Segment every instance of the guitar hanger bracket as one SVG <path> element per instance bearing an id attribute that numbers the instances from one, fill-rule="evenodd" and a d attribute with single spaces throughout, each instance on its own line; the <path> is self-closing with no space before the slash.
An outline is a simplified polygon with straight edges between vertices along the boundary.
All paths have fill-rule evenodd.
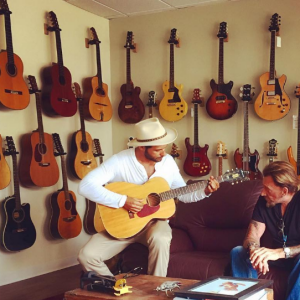
<path id="1" fill-rule="evenodd" d="M 90 47 L 88 46 L 92 43 L 90 43 L 90 39 L 89 38 L 85 38 L 85 47 L 88 48 Z"/>
<path id="2" fill-rule="evenodd" d="M 138 44 L 136 43 L 132 44 L 134 45 L 134 47 L 132 51 L 135 53 L 139 52 L 137 50 Z"/>
<path id="3" fill-rule="evenodd" d="M 176 49 L 177 48 L 180 48 L 181 44 L 180 38 L 178 38 L 178 43 L 175 44 Z"/>

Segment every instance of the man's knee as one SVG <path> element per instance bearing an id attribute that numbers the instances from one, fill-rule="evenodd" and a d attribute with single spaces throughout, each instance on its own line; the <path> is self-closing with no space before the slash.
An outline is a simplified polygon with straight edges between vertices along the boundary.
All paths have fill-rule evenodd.
<path id="1" fill-rule="evenodd" d="M 240 255 L 245 254 L 245 250 L 243 246 L 237 246 L 231 250 L 230 255 L 232 259 L 238 256 L 242 256 Z"/>
<path id="2" fill-rule="evenodd" d="M 171 242 L 172 236 L 171 232 L 166 232 L 160 233 L 162 232 L 158 232 L 152 236 L 150 240 L 150 244 L 151 243 L 157 246 L 167 246 L 169 247 Z"/>

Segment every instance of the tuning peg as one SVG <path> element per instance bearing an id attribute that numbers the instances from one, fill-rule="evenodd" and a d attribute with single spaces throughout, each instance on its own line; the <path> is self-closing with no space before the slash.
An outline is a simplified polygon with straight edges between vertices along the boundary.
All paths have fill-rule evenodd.
<path id="1" fill-rule="evenodd" d="M 242 87 L 244 86 L 240 87 L 240 91 L 243 91 L 244 87 Z"/>

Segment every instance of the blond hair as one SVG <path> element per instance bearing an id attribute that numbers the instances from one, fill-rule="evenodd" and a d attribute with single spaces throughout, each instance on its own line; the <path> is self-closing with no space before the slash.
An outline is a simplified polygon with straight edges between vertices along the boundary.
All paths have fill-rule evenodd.
<path id="1" fill-rule="evenodd" d="M 269 176 L 271 176 L 275 184 L 276 185 L 280 187 L 287 187 L 289 192 L 293 193 L 298 191 L 300 182 L 296 173 L 293 167 L 290 163 L 283 161 L 277 161 L 271 163 L 265 167 L 263 171 L 263 175 L 264 177 Z"/>

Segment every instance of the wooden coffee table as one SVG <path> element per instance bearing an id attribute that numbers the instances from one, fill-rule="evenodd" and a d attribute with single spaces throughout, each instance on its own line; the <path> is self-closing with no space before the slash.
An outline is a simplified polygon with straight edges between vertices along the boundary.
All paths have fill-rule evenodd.
<path id="1" fill-rule="evenodd" d="M 135 277 L 127 278 L 127 285 L 133 287 L 130 289 L 132 293 L 122 295 L 118 297 L 113 294 L 113 291 L 109 292 L 95 292 L 78 289 L 73 290 L 66 292 L 64 296 L 64 300 L 110 300 L 114 299 L 131 300 L 146 300 L 169 299 L 173 299 L 167 296 L 165 292 L 159 292 L 155 291 L 156 287 L 160 285 L 166 281 L 180 281 L 183 287 L 199 282 L 199 280 L 183 279 L 174 278 L 166 277 L 160 277 L 148 275 L 140 275 Z M 269 293 L 268 294 L 268 300 L 273 300 L 273 292 L 271 289 L 267 289 Z M 124 276 L 121 274 L 115 277 L 119 278 L 118 279 Z"/>

